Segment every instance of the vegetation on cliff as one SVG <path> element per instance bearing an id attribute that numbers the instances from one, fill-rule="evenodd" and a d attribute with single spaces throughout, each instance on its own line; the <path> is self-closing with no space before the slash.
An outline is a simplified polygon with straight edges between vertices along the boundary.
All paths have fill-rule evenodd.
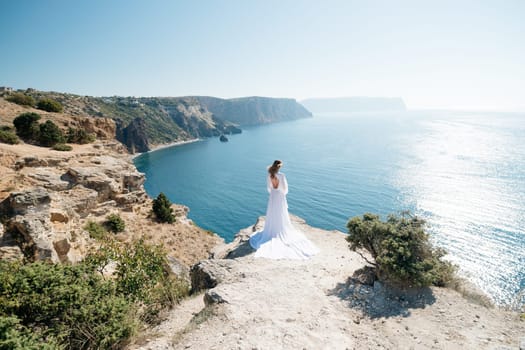
<path id="1" fill-rule="evenodd" d="M 21 92 L 16 92 L 6 97 L 6 100 L 23 106 L 34 106 L 36 102 L 34 98 L 33 97 Z"/>
<path id="2" fill-rule="evenodd" d="M 0 126 L 0 141 L 1 143 L 12 144 L 18 144 L 19 140 L 17 136 L 10 127 L 6 126 L 2 126 L 1 128 Z"/>
<path id="3" fill-rule="evenodd" d="M 225 134 L 240 133 L 239 125 L 255 125 L 301 118 L 311 117 L 311 113 L 293 99 L 282 99 L 259 97 L 252 97 L 232 99 L 224 99 L 197 96 L 177 97 L 101 97 L 81 96 L 63 93 L 38 91 L 33 89 L 12 93 L 5 98 L 13 101 L 28 103 L 32 106 L 38 101 L 38 108 L 55 112 L 62 107 L 64 114 L 112 118 L 117 126 L 117 139 L 127 146 L 131 152 L 144 152 L 150 150 L 150 144 L 160 144 L 196 138 L 218 136 Z"/>
<path id="4" fill-rule="evenodd" d="M 159 221 L 162 222 L 172 223 L 176 220 L 173 214 L 173 210 L 171 207 L 172 203 L 169 200 L 162 191 L 153 202 L 152 208 L 153 212 Z"/>
<path id="5" fill-rule="evenodd" d="M 16 134 L 25 141 L 29 143 L 33 143 L 47 147 L 53 147 L 53 149 L 61 151 L 67 151 L 72 150 L 70 146 L 63 144 L 66 142 L 83 144 L 95 141 L 95 136 L 80 128 L 68 127 L 67 135 L 56 123 L 49 119 L 43 123 L 39 123 L 41 117 L 38 113 L 30 112 L 25 112 L 14 118 L 13 123 L 16 130 Z M 9 134 L 10 129 L 0 134 L 0 142 L 9 143 L 17 143 L 15 138 Z"/>
<path id="6" fill-rule="evenodd" d="M 141 240 L 127 246 L 110 241 L 79 264 L 72 265 L 54 264 L 43 262 L 27 263 L 0 261 L 0 349 L 119 349 L 136 332 L 141 322 L 150 323 L 155 322 L 163 309 L 171 307 L 189 292 L 188 286 L 170 272 L 165 252 L 159 246 L 150 246 Z M 115 271 L 112 277 L 106 277 L 105 270 L 112 261 L 115 265 Z"/>
<path id="7" fill-rule="evenodd" d="M 59 113 L 63 111 L 63 107 L 61 103 L 53 99 L 49 98 L 43 98 L 38 101 L 37 106 L 38 109 L 43 110 L 49 112 L 54 112 Z"/>
<path id="8" fill-rule="evenodd" d="M 375 267 L 375 272 L 378 279 L 393 285 L 404 287 L 419 287 L 432 285 L 439 286 L 445 286 L 453 280 L 456 267 L 449 262 L 441 259 L 445 254 L 445 250 L 432 247 L 428 235 L 424 230 L 425 221 L 408 213 L 402 213 L 401 216 L 389 215 L 386 221 L 381 221 L 378 215 L 367 213 L 360 217 L 355 217 L 349 220 L 347 226 L 349 233 L 347 239 L 352 250 L 363 248 L 369 252 L 375 261 L 367 261 Z"/>

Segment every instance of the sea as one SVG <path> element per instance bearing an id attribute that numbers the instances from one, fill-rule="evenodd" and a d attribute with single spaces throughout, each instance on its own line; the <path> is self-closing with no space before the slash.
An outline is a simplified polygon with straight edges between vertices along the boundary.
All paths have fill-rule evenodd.
<path id="1" fill-rule="evenodd" d="M 266 180 L 267 168 L 274 160 L 280 159 L 289 184 L 288 204 L 290 212 L 305 219 L 309 225 L 329 230 L 345 231 L 348 219 L 369 212 L 385 217 L 389 214 L 409 210 L 426 220 L 433 243 L 448 250 L 447 258 L 460 266 L 460 273 L 486 293 L 499 305 L 511 306 L 524 305 L 525 295 L 525 114 L 476 112 L 424 111 L 378 112 L 317 115 L 311 118 L 247 128 L 241 134 L 228 136 L 230 142 L 221 142 L 216 137 L 142 154 L 134 159 L 137 169 L 146 174 L 145 190 L 152 198 L 162 191 L 173 202 L 189 206 L 189 217 L 200 226 L 230 241 L 239 230 L 254 224 L 258 217 L 265 214 L 267 202 Z"/>

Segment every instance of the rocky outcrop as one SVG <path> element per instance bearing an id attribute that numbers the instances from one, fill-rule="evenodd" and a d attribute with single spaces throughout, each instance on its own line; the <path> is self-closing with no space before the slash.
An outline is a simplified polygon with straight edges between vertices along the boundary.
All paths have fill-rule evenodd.
<path id="1" fill-rule="evenodd" d="M 189 208 L 179 205 L 172 205 L 176 222 L 168 225 L 156 222 L 151 216 L 152 201 L 144 191 L 144 174 L 138 172 L 121 143 L 114 141 L 97 141 L 93 144 L 74 145 L 71 152 L 59 152 L 46 148 L 22 144 L 13 146 L 0 143 L 0 154 L 5 161 L 0 168 L 0 216 L 2 223 L 0 234 L 0 259 L 52 260 L 58 262 L 75 262 L 80 260 L 91 250 L 99 246 L 101 242 L 90 235 L 85 226 L 90 222 L 103 224 L 109 214 L 118 214 L 125 222 L 125 231 L 117 234 L 108 233 L 108 240 L 114 239 L 120 242 L 128 242 L 145 237 L 150 244 L 162 244 L 172 258 L 171 265 L 175 273 L 189 282 L 189 266 L 209 256 L 212 248 L 221 242 L 220 238 L 200 228 L 187 218 Z"/>
<path id="2" fill-rule="evenodd" d="M 219 119 L 233 123 L 242 126 L 258 125 L 297 119 L 312 117 L 311 113 L 294 99 L 280 98 L 256 97 L 250 97 L 230 99 L 222 99 L 213 97 L 199 96 L 196 99 Z"/>
<path id="3" fill-rule="evenodd" d="M 45 189 L 39 188 L 21 192 L 14 192 L 0 204 L 1 209 L 0 214 L 4 217 L 5 231 L 18 242 L 19 247 L 28 259 L 33 260 L 57 260 L 57 256 L 49 239 L 51 232 L 49 209 L 51 198 L 49 194 Z"/>
<path id="4" fill-rule="evenodd" d="M 53 152 L 18 157 L 12 166 L 17 178 L 25 184 L 25 190 L 12 192 L 0 204 L 0 215 L 3 219 L 3 232 L 0 244 L 0 256 L 9 254 L 10 258 L 16 258 L 12 247 L 17 246 L 28 260 L 77 261 L 86 251 L 89 234 L 83 230 L 83 219 L 92 216 L 105 216 L 109 213 L 116 210 L 132 211 L 134 206 L 148 200 L 143 188 L 145 176 L 137 171 L 126 155 L 120 155 L 112 150 L 110 141 L 108 149 L 104 149 L 105 143 L 99 143 L 83 147 L 87 150 L 79 153 L 66 153 L 55 156 Z"/>
<path id="5" fill-rule="evenodd" d="M 191 267 L 190 274 L 192 289 L 192 294 L 202 290 L 214 288 L 220 283 L 227 281 L 235 277 L 231 273 L 237 263 L 235 260 L 204 260 Z"/>
<path id="6" fill-rule="evenodd" d="M 142 334 L 142 339 L 149 339 L 146 344 L 136 345 L 132 349 L 302 349 L 489 349 L 517 348 L 525 331 L 525 323 L 519 320 L 519 314 L 480 305 L 466 299 L 456 291 L 444 288 L 429 288 L 400 294 L 368 278 L 363 257 L 350 250 L 342 232 L 321 230 L 307 225 L 303 220 L 292 217 L 293 224 L 320 248 L 319 254 L 306 261 L 256 258 L 242 247 L 247 238 L 258 227 L 250 227 L 241 231 L 235 241 L 226 248 L 228 259 L 209 259 L 201 262 L 192 268 L 192 281 L 196 289 L 207 288 L 199 296 L 201 309 L 195 309 L 195 298 L 184 301 L 150 334 Z M 180 319 L 188 319 L 187 323 L 181 324 Z M 180 329 L 176 341 L 173 335 Z"/>
<path id="7" fill-rule="evenodd" d="M 150 148 L 147 134 L 146 133 L 146 124 L 143 118 L 138 117 L 134 119 L 127 126 L 121 119 L 117 119 L 116 123 L 117 125 L 116 137 L 119 141 L 123 143 L 131 153 L 142 152 L 146 152 L 150 150 Z"/>

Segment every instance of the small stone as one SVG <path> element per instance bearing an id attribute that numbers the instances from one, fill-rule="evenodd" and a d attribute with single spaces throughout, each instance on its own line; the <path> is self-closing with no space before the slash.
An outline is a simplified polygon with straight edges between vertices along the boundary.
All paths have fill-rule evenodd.
<path id="1" fill-rule="evenodd" d="M 521 350 L 525 350 L 525 337 L 521 337 L 519 343 L 519 349 Z"/>

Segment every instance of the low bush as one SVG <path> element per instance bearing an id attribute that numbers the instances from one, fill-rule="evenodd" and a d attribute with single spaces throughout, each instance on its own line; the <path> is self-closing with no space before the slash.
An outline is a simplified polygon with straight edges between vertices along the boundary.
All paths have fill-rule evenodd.
<path id="1" fill-rule="evenodd" d="M 72 146 L 62 143 L 56 143 L 52 148 L 53 150 L 62 151 L 70 151 L 74 148 Z"/>
<path id="2" fill-rule="evenodd" d="M 160 313 L 163 309 L 172 307 L 189 293 L 189 285 L 178 277 L 171 274 L 165 251 L 159 246 L 148 245 L 142 240 L 133 243 L 123 244 L 109 243 L 88 257 L 87 261 L 101 273 L 110 262 L 116 262 L 115 272 L 117 289 L 129 299 L 141 305 L 138 315 L 141 320 L 150 323 L 156 322 Z"/>
<path id="3" fill-rule="evenodd" d="M 121 232 L 125 230 L 125 223 L 123 219 L 117 214 L 111 214 L 106 217 L 105 225 L 108 230 L 114 233 L 116 233 Z"/>
<path id="4" fill-rule="evenodd" d="M 38 121 L 41 118 L 39 114 L 31 112 L 27 112 L 19 115 L 13 121 L 16 130 L 16 134 L 22 138 L 28 140 L 37 140 L 39 133 L 39 126 Z"/>
<path id="5" fill-rule="evenodd" d="M 19 140 L 17 136 L 14 132 L 7 130 L 0 130 L 0 142 L 8 144 L 18 144 L 19 142 Z"/>
<path id="6" fill-rule="evenodd" d="M 10 102 L 25 106 L 34 106 L 35 104 L 35 99 L 31 96 L 19 92 L 15 92 L 6 97 L 5 99 Z"/>
<path id="7" fill-rule="evenodd" d="M 161 192 L 157 197 L 157 198 L 153 200 L 153 211 L 159 221 L 162 222 L 172 223 L 176 220 L 173 214 L 173 210 L 171 207 L 172 204 L 166 196 Z"/>
<path id="8" fill-rule="evenodd" d="M 96 140 L 96 136 L 93 134 L 87 133 L 84 129 L 76 128 L 70 128 L 72 127 L 68 128 L 67 138 L 67 142 L 70 143 L 85 144 L 93 142 Z"/>
<path id="9" fill-rule="evenodd" d="M 100 224 L 93 221 L 88 221 L 84 228 L 89 233 L 90 237 L 95 239 L 100 240 L 106 237 L 107 233 L 106 229 Z"/>
<path id="10" fill-rule="evenodd" d="M 105 279 L 86 264 L 64 265 L 39 262 L 23 265 L 16 263 L 2 261 L 0 271 L 0 312 L 5 322 L 17 327 L 9 334 L 4 334 L 5 338 L 1 342 L 13 342 L 13 336 L 30 344 L 35 337 L 43 344 L 51 342 L 69 349 L 105 349 L 118 348 L 121 343 L 135 332 L 137 324 L 133 316 L 134 306 L 126 297 L 118 292 L 114 281 Z M 34 338 L 28 338 L 32 333 Z M 33 332 L 26 332 L 28 328 Z"/>
<path id="11" fill-rule="evenodd" d="M 156 322 L 161 311 L 172 306 L 188 293 L 188 285 L 170 273 L 165 253 L 161 247 L 148 245 L 143 240 L 123 245 L 109 240 L 97 250 L 89 254 L 84 261 L 74 265 L 67 265 L 38 262 L 23 264 L 19 262 L 0 261 L 0 349 L 122 349 L 140 326 L 140 321 L 149 322 Z M 101 273 L 110 261 L 116 264 L 114 276 L 108 279 Z"/>
<path id="12" fill-rule="evenodd" d="M 367 250 L 376 262 L 369 261 L 376 269 L 376 274 L 378 279 L 389 284 L 401 287 L 420 287 L 432 285 L 439 286 L 444 286 L 454 279 L 456 267 L 449 262 L 442 259 L 446 252 L 442 249 L 432 247 L 428 235 L 424 230 L 425 221 L 405 211 L 401 216 L 389 215 L 386 221 L 381 221 L 378 215 L 367 213 L 360 217 L 351 218 L 347 225 L 349 232 L 347 239 L 352 250 L 363 248 Z"/>
<path id="13" fill-rule="evenodd" d="M 37 108 L 48 112 L 61 112 L 63 111 L 63 107 L 61 103 L 57 101 L 50 98 L 44 98 L 39 100 L 37 104 Z"/>
<path id="14" fill-rule="evenodd" d="M 46 122 L 39 125 L 39 142 L 42 146 L 51 147 L 58 143 L 63 143 L 66 141 L 63 133 L 59 127 L 51 120 L 47 120 Z"/>

